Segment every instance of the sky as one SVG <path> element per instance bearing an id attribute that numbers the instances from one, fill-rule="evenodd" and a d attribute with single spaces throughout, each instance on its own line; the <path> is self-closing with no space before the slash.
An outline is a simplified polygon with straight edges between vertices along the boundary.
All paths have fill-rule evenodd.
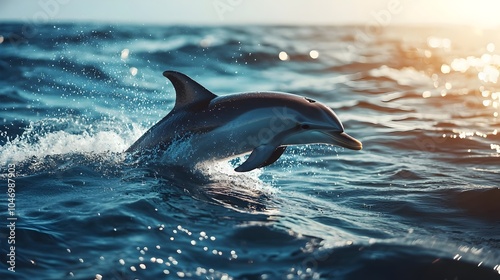
<path id="1" fill-rule="evenodd" d="M 248 24 L 285 24 L 304 25 L 325 24 L 329 25 L 358 24 L 387 26 L 392 24 L 429 25 L 433 24 L 448 25 L 466 25 L 480 27 L 500 27 L 500 21 L 500 1 L 482 0 L 180 0 L 104 0 L 0 0 L 0 21 L 17 21 L 33 23 L 58 22 L 73 22 L 77 21 L 119 23 L 221 25 Z"/>

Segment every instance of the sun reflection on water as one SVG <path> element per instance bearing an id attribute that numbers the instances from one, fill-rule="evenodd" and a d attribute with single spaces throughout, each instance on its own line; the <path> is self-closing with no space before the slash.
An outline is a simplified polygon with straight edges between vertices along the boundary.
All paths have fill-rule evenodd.
<path id="1" fill-rule="evenodd" d="M 279 56 L 279 59 L 283 61 L 285 61 L 289 60 L 289 56 L 285 51 L 281 51 L 278 56 Z"/>
<path id="2" fill-rule="evenodd" d="M 483 52 L 478 55 L 471 55 L 454 57 L 448 62 L 441 63 L 439 74 L 443 75 L 445 82 L 440 82 L 438 74 L 433 74 L 432 78 L 434 82 L 434 87 L 437 88 L 441 85 L 444 85 L 441 96 L 445 96 L 448 91 L 454 88 L 453 84 L 446 78 L 451 75 L 466 75 L 469 77 L 475 75 L 479 84 L 478 89 L 481 98 L 480 103 L 484 107 L 493 109 L 492 117 L 497 118 L 499 115 L 500 92 L 497 85 L 500 78 L 500 55 L 495 53 L 496 47 L 495 43 L 489 42 L 483 47 Z M 453 42 L 449 39 L 444 39 L 436 37 L 430 37 L 426 40 L 429 48 L 441 48 L 449 51 Z M 430 97 L 430 91 L 426 91 L 421 95 L 425 98 Z M 454 79 L 455 84 L 460 80 Z M 470 90 L 467 94 L 471 92 Z"/>
<path id="3" fill-rule="evenodd" d="M 435 127 L 443 132 L 441 140 L 436 140 L 436 144 L 451 139 L 447 143 L 470 153 L 481 153 L 478 148 L 494 157 L 500 156 L 500 144 L 497 140 L 500 108 L 500 60 L 500 53 L 497 47 L 500 43 L 493 41 L 497 37 L 475 34 L 450 34 L 446 36 L 429 36 L 423 37 L 422 48 L 418 50 L 421 58 L 425 65 L 416 65 L 411 67 L 417 71 L 421 71 L 430 77 L 432 87 L 423 86 L 420 92 L 422 99 L 428 99 L 429 105 L 435 105 L 441 108 L 449 108 L 449 120 L 443 115 L 443 125 L 439 124 Z M 468 35 L 477 35 L 485 40 L 479 44 Z M 468 124 L 467 119 L 474 120 Z M 401 76 L 401 68 L 397 74 Z M 463 142 L 467 139 L 472 140 Z"/>
<path id="4" fill-rule="evenodd" d="M 441 38 L 433 36 L 431 36 L 427 38 L 427 43 L 429 47 L 434 49 L 441 48 L 447 49 L 451 48 L 451 40 L 447 38 Z"/>

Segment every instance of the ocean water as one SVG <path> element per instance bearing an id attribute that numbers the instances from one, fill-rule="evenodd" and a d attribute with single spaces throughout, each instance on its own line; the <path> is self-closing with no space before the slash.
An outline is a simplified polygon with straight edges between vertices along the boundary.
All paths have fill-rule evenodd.
<path id="1" fill-rule="evenodd" d="M 498 31 L 467 28 L 395 27 L 374 30 L 359 26 L 327 27 L 204 27 L 84 24 L 28 25 L 3 22 L 0 27 L 0 144 L 1 212 L 0 279 L 425 279 L 500 279 L 500 39 Z M 261 90 L 283 91 L 314 98 L 333 108 L 349 133 L 364 143 L 361 152 L 322 145 L 290 147 L 276 164 L 246 174 L 232 171 L 237 160 L 201 163 L 195 171 L 176 168 L 174 162 L 161 163 L 135 159 L 123 151 L 173 108 L 175 94 L 172 85 L 161 75 L 164 70 L 176 70 L 187 74 L 218 95 Z M 9 201 L 8 192 L 15 192 L 15 201 Z M 175 150 L 180 156 L 187 151 Z"/>

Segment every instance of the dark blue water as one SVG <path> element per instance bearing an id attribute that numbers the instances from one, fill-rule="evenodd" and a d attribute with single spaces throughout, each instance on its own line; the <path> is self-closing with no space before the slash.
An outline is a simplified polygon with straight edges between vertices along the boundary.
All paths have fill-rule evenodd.
<path id="1" fill-rule="evenodd" d="M 0 279 L 335 279 L 499 279 L 500 251 L 500 73 L 500 39 L 498 31 L 460 28 L 391 28 L 366 35 L 364 27 L 218 27 L 71 25 L 26 25 L 2 23 L 0 29 L 0 100 L 1 256 Z M 348 133 L 364 142 L 362 152 L 317 145 L 289 148 L 276 164 L 250 173 L 234 173 L 234 162 L 203 163 L 198 170 L 187 171 L 170 165 L 136 160 L 122 152 L 173 107 L 174 87 L 161 75 L 164 70 L 174 70 L 186 73 L 217 94 L 259 90 L 285 91 L 314 98 L 335 109 Z M 15 166 L 15 210 L 8 213 L 8 165 Z M 15 219 L 15 272 L 9 271 L 10 234 L 8 217 Z"/>

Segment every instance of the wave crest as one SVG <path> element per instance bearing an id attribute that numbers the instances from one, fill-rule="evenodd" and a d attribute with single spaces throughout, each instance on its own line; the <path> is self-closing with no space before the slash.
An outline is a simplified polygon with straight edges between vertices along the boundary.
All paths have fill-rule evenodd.
<path id="1" fill-rule="evenodd" d="M 9 162 L 19 162 L 34 157 L 41 158 L 47 156 L 70 154 L 102 153 L 111 152 L 117 153 L 122 152 L 129 146 L 129 144 L 140 136 L 144 130 L 139 125 L 125 123 L 125 121 L 113 119 L 89 120 L 83 117 L 79 117 L 69 116 L 70 117 L 50 118 L 30 123 L 22 135 L 12 139 L 7 140 L 6 144 L 0 147 L 0 162 L 4 163 Z"/>

